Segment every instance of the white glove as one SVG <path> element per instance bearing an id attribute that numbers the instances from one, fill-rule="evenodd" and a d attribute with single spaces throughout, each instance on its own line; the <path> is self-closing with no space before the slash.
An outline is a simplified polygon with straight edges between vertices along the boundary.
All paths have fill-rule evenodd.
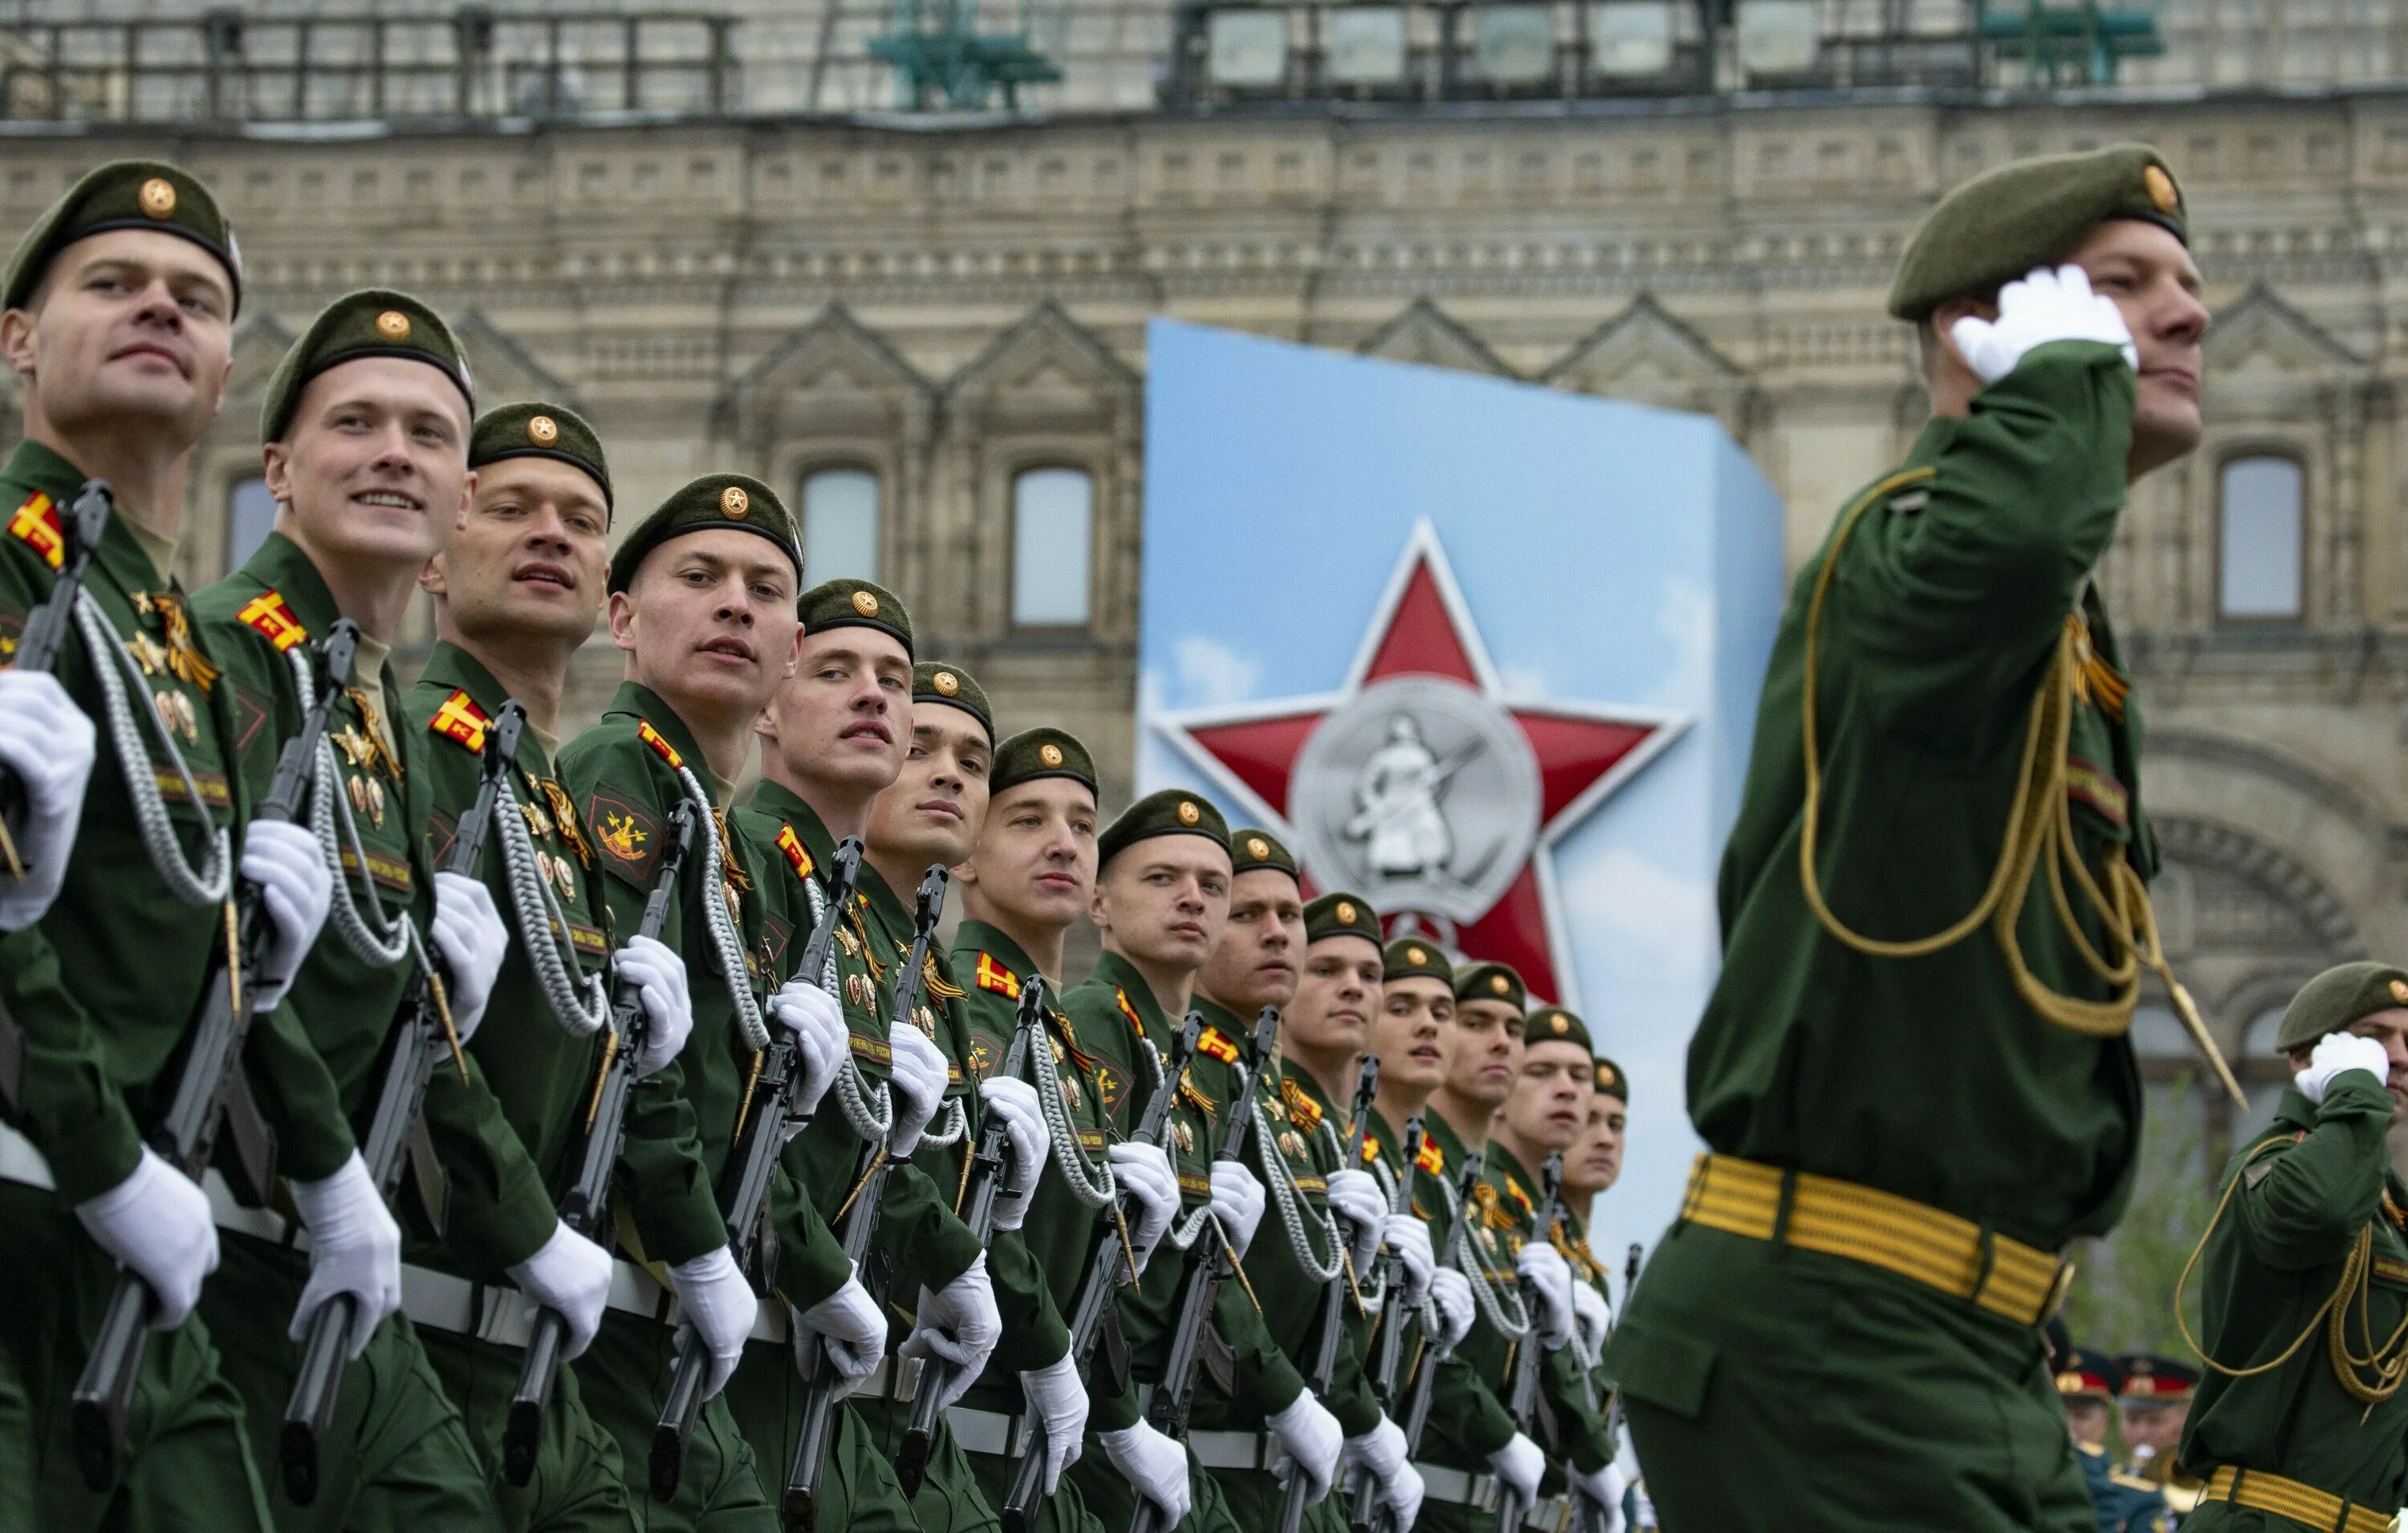
<path id="1" fill-rule="evenodd" d="M 1003 1180 L 994 1205 L 993 1228 L 1001 1232 L 1020 1229 L 1044 1168 L 1048 1138 L 1035 1087 L 1025 1081 L 1014 1078 L 997 1078 L 986 1081 L 979 1087 L 982 1107 L 1001 1123 L 1010 1147 Z"/>
<path id="2" fill-rule="evenodd" d="M 1250 1169 L 1236 1160 L 1215 1159 L 1211 1166 L 1211 1207 L 1221 1224 L 1233 1257 L 1241 1261 L 1265 1210 L 1265 1190 Z"/>
<path id="3" fill-rule="evenodd" d="M 267 953 L 259 972 L 250 977 L 251 1000 L 255 1011 L 272 1010 L 290 987 L 323 925 L 332 894 L 332 872 L 312 833 L 291 822 L 253 821 L 244 828 L 240 873 L 261 889 L 261 908 L 271 927 Z"/>
<path id="4" fill-rule="evenodd" d="M 724 1245 L 666 1269 L 685 1318 L 692 1321 L 700 1341 L 711 1354 L 711 1364 L 704 1382 L 704 1399 L 716 1396 L 735 1368 L 757 1316 L 758 1298 L 736 1265 L 729 1248 Z"/>
<path id="5" fill-rule="evenodd" d="M 1515 1265 L 1526 1290 L 1538 1297 L 1541 1309 L 1536 1324 L 1542 1342 L 1551 1350 L 1569 1344 L 1573 1335 L 1572 1283 L 1569 1267 L 1559 1252 L 1544 1240 L 1533 1240 L 1523 1246 Z"/>
<path id="6" fill-rule="evenodd" d="M 613 1278 L 613 1259 L 602 1247 L 560 1223 L 542 1247 L 526 1260 L 509 1267 L 507 1273 L 516 1286 L 536 1302 L 561 1314 L 568 1330 L 563 1361 L 574 1359 L 587 1348 L 598 1329 Z"/>
<path id="7" fill-rule="evenodd" d="M 1373 1431 L 1346 1440 L 1344 1458 L 1364 1467 L 1381 1487 L 1382 1498 L 1396 1512 L 1392 1526 L 1401 1528 L 1413 1527 L 1424 1496 L 1424 1482 L 1408 1461 L 1406 1440 L 1402 1429 L 1383 1413 Z"/>
<path id="8" fill-rule="evenodd" d="M 1571 1285 L 1571 1298 L 1574 1311 L 1575 1341 L 1581 1360 L 1587 1368 L 1595 1368 L 1600 1364 L 1602 1348 L 1611 1326 L 1611 1311 L 1606 1300 L 1592 1284 L 1576 1282 Z"/>
<path id="9" fill-rule="evenodd" d="M 1191 1505 L 1188 1459 L 1184 1448 L 1142 1421 L 1123 1430 L 1099 1434 L 1098 1440 L 1110 1460 L 1139 1496 L 1161 1509 L 1166 1523 L 1174 1525 L 1185 1519 Z"/>
<path id="10" fill-rule="evenodd" d="M 1602 1533 L 1624 1533 L 1623 1503 L 1627 1482 L 1617 1466 L 1610 1460 L 1593 1474 L 1583 1474 L 1567 1467 L 1568 1475 L 1574 1487 L 1598 1504 L 1602 1510 Z"/>
<path id="11" fill-rule="evenodd" d="M 2353 1069 L 2371 1072 L 2378 1084 L 2387 1083 L 2388 1059 L 2386 1045 L 2375 1039 L 2344 1032 L 2327 1034 L 2315 1043 L 2308 1065 L 2295 1075 L 2296 1086 L 2311 1103 L 2319 1105 L 2335 1077 Z"/>
<path id="12" fill-rule="evenodd" d="M 646 1022 L 645 1042 L 634 1068 L 638 1079 L 649 1076 L 676 1057 L 692 1033 L 693 1016 L 687 972 L 682 958 L 660 940 L 638 933 L 612 956 L 613 978 L 635 983 Z"/>
<path id="13" fill-rule="evenodd" d="M 923 1287 L 914 1328 L 897 1351 L 903 1356 L 936 1356 L 954 1366 L 939 1400 L 940 1408 L 952 1406 L 977 1380 L 1001 1338 L 1001 1320 L 982 1252 L 960 1276 L 934 1294 Z M 920 1387 L 931 1387 L 925 1374 Z"/>
<path id="14" fill-rule="evenodd" d="M 1474 1300 L 1469 1280 L 1460 1270 L 1448 1267 L 1438 1268 L 1432 1279 L 1431 1300 L 1438 1312 L 1440 1334 L 1438 1340 L 1449 1349 L 1460 1343 L 1472 1326 L 1475 1316 Z"/>
<path id="15" fill-rule="evenodd" d="M 1019 1373 L 1031 1415 L 1043 1426 L 1046 1461 L 1042 1488 L 1048 1496 L 1056 1489 L 1062 1473 L 1080 1457 L 1082 1448 L 1082 1436 L 1089 1411 L 1088 1395 L 1070 1357 L 1067 1355 L 1042 1368 Z"/>
<path id="16" fill-rule="evenodd" d="M 178 1327 L 194 1308 L 204 1279 L 219 1267 L 219 1244 L 207 1195 L 192 1181 L 146 1146 L 131 1174 L 114 1187 L 75 1206 L 75 1214 L 95 1244 L 144 1282 L 157 1300 L 150 1325 L 162 1330 Z"/>
<path id="17" fill-rule="evenodd" d="M 1122 1142 L 1111 1145 L 1108 1152 L 1117 1184 L 1135 1205 L 1128 1233 L 1140 1273 L 1177 1216 L 1181 1203 L 1177 1180 L 1167 1153 L 1160 1146 L 1136 1142 Z"/>
<path id="18" fill-rule="evenodd" d="M 508 948 L 509 937 L 487 888 L 480 881 L 443 869 L 436 873 L 436 910 L 429 934 L 448 970 L 447 995 L 457 1040 L 466 1045 L 480 1024 Z"/>
<path id="19" fill-rule="evenodd" d="M 796 1045 L 796 1069 L 799 1071 L 796 1115 L 807 1118 L 814 1112 L 850 1051 L 850 1034 L 839 1002 L 819 984 L 796 978 L 786 982 L 769 1000 L 767 1009 L 772 1017 L 795 1035 Z"/>
<path id="20" fill-rule="evenodd" d="M 837 1369 L 842 1383 L 834 1396 L 840 1400 L 853 1393 L 877 1368 L 884 1353 L 888 1327 L 877 1304 L 859 1281 L 856 1270 L 844 1285 L 809 1309 L 797 1312 L 791 1335 L 799 1366 L 806 1361 L 806 1350 L 815 1340 L 824 1346 L 824 1358 Z"/>
<path id="21" fill-rule="evenodd" d="M 13 770 L 24 790 L 27 816 L 16 847 L 25 876 L 0 893 L 0 931 L 19 930 L 39 920 L 62 888 L 95 755 L 95 733 L 93 724 L 54 678 L 44 672 L 0 671 L 0 764 Z"/>
<path id="22" fill-rule="evenodd" d="M 290 1182 L 292 1199 L 312 1237 L 309 1275 L 287 1334 L 292 1340 L 301 1340 L 321 1304 L 340 1293 L 355 1296 L 355 1303 L 347 1346 L 348 1356 L 358 1358 L 376 1328 L 400 1306 L 400 1230 L 368 1175 L 356 1149 L 337 1171 L 322 1181 Z"/>
<path id="23" fill-rule="evenodd" d="M 1282 1455 L 1272 1468 L 1283 1484 L 1299 1468 L 1308 1479 L 1307 1505 L 1317 1502 L 1328 1492 L 1344 1445 L 1343 1431 L 1335 1418 L 1309 1390 L 1300 1394 L 1289 1407 L 1267 1418 L 1266 1425 L 1280 1442 Z"/>
<path id="24" fill-rule="evenodd" d="M 1649 1530 L 1659 1528 L 1659 1519 L 1652 1499 L 1646 1489 L 1642 1474 L 1641 1479 L 1631 1488 L 1631 1497 L 1635 1522 L 1639 1529 Z"/>
<path id="25" fill-rule="evenodd" d="M 2021 279 L 2009 282 L 2000 291 L 1996 322 L 1967 315 L 1954 322 L 1949 337 L 1984 384 L 1994 383 L 2014 370 L 2027 352 L 2047 342 L 2072 339 L 2098 341 L 2120 347 L 2128 365 L 2137 366 L 2137 353 L 2125 320 L 2112 299 L 2094 294 L 2085 270 L 2071 263 L 2056 269 L 2036 266 Z"/>
<path id="26" fill-rule="evenodd" d="M 1543 1454 L 1531 1438 L 1517 1432 L 1508 1443 L 1491 1454 L 1488 1460 L 1498 1479 L 1518 1492 L 1526 1509 L 1536 1503 L 1539 1485 L 1545 1467 Z"/>
<path id="27" fill-rule="evenodd" d="M 891 1155 L 897 1160 L 907 1158 L 915 1151 L 925 1128 L 939 1109 L 950 1074 L 945 1055 L 914 1025 L 895 1028 L 890 1038 L 893 1062 L 890 1080 L 893 1118 L 888 1139 Z"/>
<path id="28" fill-rule="evenodd" d="M 1406 1307 L 1418 1307 L 1428 1295 L 1435 1271 L 1435 1257 L 1426 1225 L 1409 1211 L 1385 1216 L 1380 1228 L 1381 1243 L 1396 1254 L 1402 1281 L 1400 1299 Z"/>
<path id="29" fill-rule="evenodd" d="M 1367 1277 L 1378 1253 L 1382 1225 L 1388 1212 L 1388 1204 L 1370 1174 L 1354 1168 L 1331 1172 L 1327 1179 L 1328 1202 L 1333 1210 L 1348 1222 L 1347 1234 L 1358 1280 Z"/>

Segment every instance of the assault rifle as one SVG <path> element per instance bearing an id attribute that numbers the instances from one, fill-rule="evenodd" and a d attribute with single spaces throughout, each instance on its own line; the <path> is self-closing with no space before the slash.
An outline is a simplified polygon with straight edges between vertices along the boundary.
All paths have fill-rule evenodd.
<path id="1" fill-rule="evenodd" d="M 1535 1304 L 1528 1311 L 1529 1326 L 1513 1356 L 1506 1403 L 1517 1431 L 1526 1437 L 1533 1436 L 1536 1421 L 1542 1353 Z M 1549 1154 L 1541 1174 L 1542 1196 L 1536 1211 L 1538 1239 L 1549 1241 L 1559 1207 L 1561 1155 L 1559 1151 Z M 1500 1483 L 1498 1493 L 1497 1527 L 1499 1533 L 1517 1533 L 1529 1509 L 1517 1490 Z"/>
<path id="2" fill-rule="evenodd" d="M 1406 1439 L 1406 1456 L 1409 1462 L 1417 1458 L 1419 1445 L 1426 1430 L 1433 1398 L 1435 1379 L 1440 1364 L 1451 1354 L 1452 1347 L 1425 1345 L 1413 1373 L 1412 1389 L 1406 1415 L 1401 1424 Z M 1469 1157 L 1461 1171 L 1456 1189 L 1457 1224 L 1473 1214 L 1475 1190 L 1483 1180 L 1482 1160 L 1477 1154 Z M 1395 1523 L 1393 1510 L 1383 1506 L 1378 1509 L 1376 1527 L 1383 1533 L 1404 1533 Z"/>
<path id="3" fill-rule="evenodd" d="M 1402 1337 L 1407 1318 L 1402 1307 L 1392 1298 L 1380 1317 L 1378 1341 L 1370 1375 L 1371 1387 L 1382 1411 L 1396 1420 L 1398 1374 L 1402 1360 Z M 1391 1196 L 1390 1214 L 1402 1214 L 1412 1208 L 1411 1192 L 1424 1134 L 1422 1114 L 1416 1113 L 1407 1119 L 1402 1131 L 1400 1169 Z M 1359 1467 L 1354 1471 L 1349 1526 L 1357 1533 L 1375 1533 L 1379 1486 L 1368 1468 Z"/>
<path id="4" fill-rule="evenodd" d="M 1341 1237 L 1337 1240 L 1340 1269 L 1324 1288 L 1313 1352 L 1306 1373 L 1306 1386 L 1316 1398 L 1326 1398 L 1332 1389 L 1342 1340 L 1345 1307 L 1357 1283 L 1372 1282 L 1373 1273 L 1354 1274 L 1349 1268 L 1348 1245 Z M 1380 1071 L 1379 1056 L 1367 1053 L 1360 1067 L 1353 1102 L 1353 1115 L 1341 1168 L 1359 1168 Z M 1300 1533 L 1311 1480 L 1297 1465 L 1290 1474 L 1283 1492 L 1279 1533 Z M 1269 1156 L 1279 1151 L 1274 1146 L 1258 1146 L 1268 1172 Z M 1382 1263 L 1375 1257 L 1375 1272 Z"/>

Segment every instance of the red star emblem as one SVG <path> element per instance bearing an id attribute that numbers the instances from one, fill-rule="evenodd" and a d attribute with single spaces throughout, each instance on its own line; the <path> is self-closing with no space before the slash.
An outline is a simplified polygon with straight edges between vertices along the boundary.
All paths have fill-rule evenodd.
<path id="1" fill-rule="evenodd" d="M 1340 885 L 1310 849 L 1316 838 L 1300 824 L 1312 807 L 1295 801 L 1299 766 L 1326 723 L 1347 712 L 1370 689 L 1405 679 L 1459 689 L 1468 696 L 1463 717 L 1492 717 L 1498 753 L 1519 760 L 1523 745 L 1536 764 L 1534 802 L 1521 800 L 1527 823 L 1498 831 L 1497 844 L 1523 850 L 1517 866 L 1488 869 L 1484 884 L 1502 889 L 1483 908 L 1434 924 L 1420 910 L 1382 907 L 1387 916 L 1416 915 L 1469 957 L 1508 963 L 1520 973 L 1532 996 L 1577 1001 L 1553 848 L 1687 726 L 1684 718 L 1639 707 L 1511 700 L 1505 695 L 1433 529 L 1426 522 L 1415 528 L 1369 624 L 1346 682 L 1338 693 L 1179 712 L 1157 721 L 1167 738 L 1203 772 L 1297 851 L 1309 882 Z"/>

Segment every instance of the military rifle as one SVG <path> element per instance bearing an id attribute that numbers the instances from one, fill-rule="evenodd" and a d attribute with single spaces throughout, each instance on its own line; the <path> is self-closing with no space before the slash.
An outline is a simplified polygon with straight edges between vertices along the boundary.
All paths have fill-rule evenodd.
<path id="1" fill-rule="evenodd" d="M 626 1135 L 626 1117 L 637 1083 L 637 1069 L 652 1027 L 636 980 L 614 978 L 603 1058 L 589 1107 L 584 1145 L 576 1182 L 560 1202 L 559 1218 L 569 1229 L 609 1250 L 615 1242 L 609 1217 L 609 1196 Z M 542 1424 L 564 1361 L 568 1322 L 556 1311 L 545 1307 L 537 1313 L 505 1424 L 504 1475 L 514 1487 L 527 1484 L 536 1466 Z M 666 928 L 699 813 L 682 795 L 673 807 L 637 935 L 658 940 Z M 708 890 L 700 897 L 719 897 Z"/>
<path id="2" fill-rule="evenodd" d="M 225 952 L 206 982 L 167 1110 L 145 1141 L 175 1168 L 198 1183 L 208 1168 L 220 1126 L 234 1119 L 238 1160 L 250 1191 L 264 1196 L 272 1182 L 272 1142 L 256 1123 L 243 1075 L 243 1048 L 253 1009 L 248 983 L 266 964 L 275 936 L 258 883 L 241 878 L 228 907 Z M 71 1398 L 72 1439 L 78 1462 L 89 1488 L 104 1493 L 110 1484 L 147 1346 L 155 1297 L 137 1275 L 121 1266 L 83 1371 Z M 338 620 L 316 649 L 313 701 L 278 759 L 266 795 L 257 806 L 252 822 L 295 822 L 303 811 L 333 707 L 349 682 L 359 630 L 351 620 Z"/>
<path id="3" fill-rule="evenodd" d="M 1396 1420 L 1398 1374 L 1402 1359 L 1402 1337 L 1407 1318 L 1402 1306 L 1392 1297 L 1380 1317 L 1377 1347 L 1369 1380 L 1381 1411 Z M 1411 1192 L 1424 1134 L 1424 1120 L 1417 1112 L 1407 1119 L 1402 1131 L 1400 1170 L 1391 1194 L 1390 1213 L 1397 1216 L 1412 1210 Z M 1379 1486 L 1368 1468 L 1358 1467 L 1354 1471 L 1349 1526 L 1358 1533 L 1374 1533 Z"/>
<path id="4" fill-rule="evenodd" d="M 1095 1253 L 1068 1325 L 1070 1343 L 1068 1354 L 1074 1369 L 1083 1375 L 1108 1325 L 1117 1318 L 1113 1301 L 1119 1289 L 1138 1280 L 1125 1241 L 1125 1208 L 1118 1198 L 1099 1211 Z M 1128 1141 L 1161 1146 L 1179 1085 L 1202 1033 L 1201 1014 L 1191 1010 L 1179 1031 L 1164 1070 L 1165 1087 L 1152 1096 Z M 1044 1497 L 1043 1475 L 1046 1459 L 1044 1433 L 1032 1415 L 1033 1435 L 1016 1469 L 1001 1515 L 1006 1533 L 1034 1533 Z"/>
<path id="5" fill-rule="evenodd" d="M 394 1196 L 405 1164 L 432 1153 L 412 1144 L 429 1080 L 447 1053 L 466 1081 L 439 962 L 422 953 L 422 965 L 400 1014 L 407 1020 L 394 1033 L 389 1060 L 362 1153 L 366 1168 L 382 1197 Z M 337 1293 L 323 1300 L 308 1323 L 299 1368 L 284 1416 L 279 1446 L 286 1497 L 296 1506 L 310 1506 L 318 1487 L 318 1448 L 329 1426 L 339 1393 L 347 1337 L 359 1303 L 352 1293 Z M 513 766 L 525 715 L 523 706 L 511 699 L 486 730 L 479 787 L 468 810 L 460 820 L 439 870 L 474 877 L 505 778 Z M 440 1224 L 440 1169 L 430 1165 L 435 1185 L 420 1185 L 428 1214 Z"/>
<path id="6" fill-rule="evenodd" d="M 1306 1375 L 1306 1386 L 1316 1398 L 1326 1398 L 1333 1386 L 1343 1334 L 1344 1310 L 1351 1296 L 1360 1302 L 1356 1283 L 1372 1282 L 1373 1273 L 1355 1274 L 1351 1271 L 1347 1242 L 1340 1237 L 1336 1240 L 1340 1269 L 1324 1287 L 1314 1345 Z M 1353 1115 L 1341 1168 L 1359 1168 L 1381 1069 L 1378 1055 L 1367 1053 L 1360 1067 L 1353 1102 Z M 1283 1490 L 1279 1533 L 1300 1533 L 1311 1483 L 1299 1465 L 1293 1468 Z M 1280 1153 L 1276 1144 L 1256 1146 L 1268 1172 L 1270 1155 Z M 1385 1263 L 1375 1257 L 1375 1272 Z"/>
<path id="7" fill-rule="evenodd" d="M 1409 1462 L 1415 1460 L 1428 1420 L 1434 1395 L 1434 1382 L 1440 1367 L 1452 1353 L 1452 1346 L 1430 1346 L 1426 1340 L 1412 1374 L 1413 1383 L 1406 1414 L 1401 1424 L 1406 1439 L 1406 1457 Z M 1456 1189 L 1455 1206 L 1458 1221 L 1473 1216 L 1475 1192 L 1483 1178 L 1482 1160 L 1472 1154 L 1462 1168 Z M 1394 1510 L 1383 1505 L 1377 1508 L 1375 1527 L 1382 1533 L 1405 1533 L 1396 1523 Z"/>
<path id="8" fill-rule="evenodd" d="M 811 1120 L 798 1110 L 797 1095 L 805 1084 L 805 1072 L 797 1067 L 796 1044 L 789 1030 L 778 1026 L 765 1050 L 748 1122 L 738 1119 L 744 1150 L 724 1220 L 734 1261 L 767 1294 L 777 1263 L 778 1242 L 770 1226 L 771 1198 L 782 1147 Z M 652 1491 L 657 1500 L 674 1497 L 681 1472 L 683 1453 L 701 1407 L 710 1360 L 697 1328 L 688 1320 L 678 1330 L 675 1370 L 655 1427 L 649 1466 Z M 847 906 L 852 902 L 863 849 L 858 838 L 846 838 L 832 855 L 827 900 L 794 973 L 817 984 L 824 975 Z"/>
<path id="9" fill-rule="evenodd" d="M 1529 1438 L 1535 1433 L 1542 1350 L 1535 1304 L 1528 1312 L 1529 1326 L 1513 1355 L 1506 1404 L 1519 1433 Z M 1541 1173 L 1542 1196 L 1536 1211 L 1538 1240 L 1551 1241 L 1553 1225 L 1559 1210 L 1561 1153 L 1550 1153 Z M 1517 1533 L 1529 1509 L 1518 1491 L 1502 1483 L 1498 1484 L 1497 1527 L 1499 1533 Z"/>

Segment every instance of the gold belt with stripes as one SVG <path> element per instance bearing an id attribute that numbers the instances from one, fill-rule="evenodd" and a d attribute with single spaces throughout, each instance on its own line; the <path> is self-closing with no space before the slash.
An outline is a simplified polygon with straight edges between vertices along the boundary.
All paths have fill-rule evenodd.
<path id="1" fill-rule="evenodd" d="M 2041 1325 L 2060 1304 L 2073 1271 L 2071 1263 L 1956 1216 L 1893 1194 L 1835 1179 L 1707 1153 L 1697 1157 L 1681 1211 L 1681 1219 L 1751 1239 L 1771 1241 L 1865 1263 L 1950 1295 L 2017 1323 Z"/>
<path id="2" fill-rule="evenodd" d="M 2352 1503 L 2316 1488 L 2270 1472 L 2226 1466 L 2214 1470 L 2200 1497 L 2203 1500 L 2220 1500 L 2275 1515 L 2319 1533 L 2386 1533 L 2393 1524 L 2395 1513 Z"/>

